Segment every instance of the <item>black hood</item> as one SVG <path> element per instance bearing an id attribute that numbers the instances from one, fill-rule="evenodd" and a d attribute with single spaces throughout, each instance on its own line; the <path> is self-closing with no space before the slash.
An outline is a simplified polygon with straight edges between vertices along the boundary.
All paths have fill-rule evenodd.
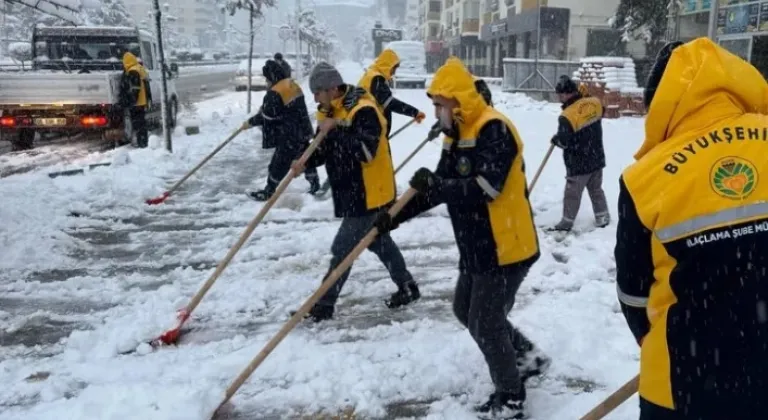
<path id="1" fill-rule="evenodd" d="M 289 76 L 285 72 L 283 68 L 280 64 L 273 60 L 267 60 L 262 70 L 263 75 L 271 84 L 275 84 L 281 80 L 285 79 Z"/>

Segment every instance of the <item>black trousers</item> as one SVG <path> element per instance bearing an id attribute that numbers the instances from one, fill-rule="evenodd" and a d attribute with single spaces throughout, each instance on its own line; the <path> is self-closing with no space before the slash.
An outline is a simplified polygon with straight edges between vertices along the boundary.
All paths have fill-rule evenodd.
<path id="1" fill-rule="evenodd" d="M 278 185 L 289 171 L 293 161 L 298 159 L 304 151 L 278 146 L 275 150 L 268 167 L 268 179 L 266 189 L 271 192 L 274 192 Z M 319 182 L 319 178 L 316 167 L 305 168 L 304 175 L 307 181 L 311 183 Z"/>
<path id="2" fill-rule="evenodd" d="M 138 148 L 146 148 L 148 145 L 148 134 L 146 120 L 146 114 L 145 107 L 137 106 L 129 108 L 129 113 L 133 135 L 135 135 Z"/>
<path id="3" fill-rule="evenodd" d="M 331 246 L 332 257 L 327 275 L 339 265 L 372 228 L 376 213 L 366 216 L 344 218 Z M 378 234 L 375 239 L 367 249 L 378 256 L 389 272 L 394 283 L 400 288 L 413 281 L 413 277 L 408 270 L 402 254 L 398 247 L 389 234 Z M 351 273 L 351 268 L 344 272 L 340 279 L 334 284 L 318 302 L 319 305 L 334 306 L 345 283 Z"/>
<path id="4" fill-rule="evenodd" d="M 497 392 L 518 393 L 522 384 L 516 358 L 533 349 L 533 345 L 522 333 L 512 326 L 507 317 L 515 302 L 515 296 L 531 265 L 526 263 L 505 267 L 502 274 L 480 275 L 463 273 L 459 276 L 456 287 L 453 305 L 454 314 L 462 325 L 468 328 L 470 334 L 477 344 L 484 356 Z"/>

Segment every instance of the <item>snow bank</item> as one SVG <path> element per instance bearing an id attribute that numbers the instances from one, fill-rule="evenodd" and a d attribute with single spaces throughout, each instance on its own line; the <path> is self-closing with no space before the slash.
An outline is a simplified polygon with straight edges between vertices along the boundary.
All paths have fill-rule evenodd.
<path id="1" fill-rule="evenodd" d="M 602 83 L 609 90 L 631 93 L 642 92 L 642 88 L 638 88 L 634 61 L 628 57 L 585 57 L 580 60 L 581 64 L 580 68 L 573 73 L 573 78 L 582 82 Z"/>

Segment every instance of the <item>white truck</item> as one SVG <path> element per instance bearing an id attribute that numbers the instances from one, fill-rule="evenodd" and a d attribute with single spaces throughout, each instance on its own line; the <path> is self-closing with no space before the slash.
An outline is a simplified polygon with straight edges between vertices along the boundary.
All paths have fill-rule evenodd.
<path id="1" fill-rule="evenodd" d="M 123 70 L 122 57 L 125 52 L 131 52 L 139 58 L 149 73 L 152 101 L 147 110 L 147 122 L 150 127 L 161 123 L 161 72 L 156 40 L 150 32 L 129 27 L 36 27 L 33 31 L 32 45 L 33 71 L 0 74 L 0 139 L 11 142 L 14 150 L 33 149 L 36 133 L 53 132 L 71 135 L 86 132 L 101 134 L 101 138 L 117 135 L 117 143 L 129 142 L 133 135 L 124 120 L 125 111 L 118 104 L 121 75 Z M 178 107 L 178 97 L 172 75 L 179 73 L 174 64 L 166 71 L 169 79 L 167 84 L 172 127 L 175 123 Z"/>
<path id="2" fill-rule="evenodd" d="M 423 42 L 415 41 L 394 41 L 388 43 L 385 47 L 393 50 L 397 54 L 400 59 L 400 65 L 393 80 L 395 88 L 425 88 L 427 80 L 426 57 L 425 46 Z"/>

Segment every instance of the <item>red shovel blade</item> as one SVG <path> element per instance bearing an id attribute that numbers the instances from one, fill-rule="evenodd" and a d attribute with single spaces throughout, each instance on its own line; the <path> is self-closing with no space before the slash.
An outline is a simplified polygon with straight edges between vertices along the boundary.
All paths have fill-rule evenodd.
<path id="1" fill-rule="evenodd" d="M 182 309 L 178 311 L 178 324 L 172 329 L 167 331 L 161 335 L 157 338 L 151 341 L 150 344 L 153 348 L 159 347 L 163 345 L 173 345 L 177 344 L 181 334 L 181 329 L 185 322 L 190 316 L 190 312 L 186 309 Z"/>
<path id="2" fill-rule="evenodd" d="M 154 198 L 148 199 L 146 200 L 146 204 L 151 205 L 155 205 L 163 203 L 166 200 L 170 194 L 169 192 L 164 192 L 161 196 Z"/>

